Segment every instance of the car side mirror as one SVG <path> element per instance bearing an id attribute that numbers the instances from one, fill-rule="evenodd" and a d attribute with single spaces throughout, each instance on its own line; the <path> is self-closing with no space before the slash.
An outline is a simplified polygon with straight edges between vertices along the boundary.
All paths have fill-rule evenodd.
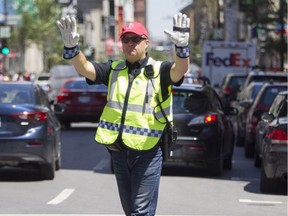
<path id="1" fill-rule="evenodd" d="M 58 103 L 56 104 L 54 104 L 54 111 L 56 114 L 60 114 L 64 112 L 66 108 L 66 104 Z"/>
<path id="2" fill-rule="evenodd" d="M 234 107 L 227 107 L 225 108 L 224 108 L 226 116 L 227 115 L 237 115 L 238 113 L 238 109 Z"/>
<path id="3" fill-rule="evenodd" d="M 239 104 L 239 106 L 246 108 L 249 108 L 247 107 L 251 106 L 252 102 L 251 101 L 243 100 L 245 101 L 240 101 Z"/>
<path id="4" fill-rule="evenodd" d="M 261 119 L 265 122 L 272 122 L 275 118 L 273 114 L 271 113 L 266 112 L 262 114 Z"/>

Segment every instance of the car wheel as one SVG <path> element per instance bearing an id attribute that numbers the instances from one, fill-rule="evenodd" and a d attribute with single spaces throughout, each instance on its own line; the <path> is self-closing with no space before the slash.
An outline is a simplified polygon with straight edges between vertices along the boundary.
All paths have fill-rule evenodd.
<path id="1" fill-rule="evenodd" d="M 56 143 L 55 158 L 56 158 L 55 161 L 55 169 L 56 171 L 60 170 L 61 166 L 61 143 L 62 142 L 58 143 L 58 146 Z M 56 140 L 55 142 L 57 142 Z"/>
<path id="2" fill-rule="evenodd" d="M 62 125 L 63 128 L 67 129 L 71 128 L 71 122 L 63 122 Z"/>
<path id="3" fill-rule="evenodd" d="M 224 160 L 223 164 L 223 168 L 227 170 L 231 170 L 232 168 L 232 155 L 228 155 L 230 156 Z"/>
<path id="4" fill-rule="evenodd" d="M 273 179 L 269 179 L 266 174 L 264 168 L 263 163 L 261 167 L 260 184 L 260 191 L 264 193 L 270 193 L 276 191 L 277 184 L 277 180 Z"/>
<path id="5" fill-rule="evenodd" d="M 245 140 L 244 147 L 245 157 L 248 158 L 252 158 L 254 155 L 254 147 L 253 143 L 251 143 Z"/>
<path id="6" fill-rule="evenodd" d="M 56 162 L 54 156 L 55 155 L 51 155 L 52 159 L 51 157 L 51 163 L 41 164 L 40 167 L 40 174 L 41 178 L 46 180 L 50 180 L 54 179 L 55 175 L 56 166 Z"/>
<path id="7" fill-rule="evenodd" d="M 60 157 L 56 159 L 55 164 L 55 169 L 56 171 L 60 170 L 61 164 L 61 157 Z"/>
<path id="8" fill-rule="evenodd" d="M 258 168 L 261 167 L 261 157 L 260 159 L 259 154 L 257 150 L 255 148 L 254 157 L 254 166 Z"/>
<path id="9" fill-rule="evenodd" d="M 41 178 L 46 180 L 50 180 L 54 179 L 55 175 L 55 163 L 54 161 L 52 166 L 52 164 L 44 164 L 40 165 L 40 172 Z"/>
<path id="10" fill-rule="evenodd" d="M 244 141 L 244 137 L 241 137 L 239 130 L 239 126 L 237 126 L 237 133 L 236 142 L 236 146 L 243 146 Z"/>
<path id="11" fill-rule="evenodd" d="M 222 158 L 219 158 L 219 159 L 211 161 L 208 164 L 208 171 L 210 175 L 215 176 L 221 176 L 223 172 L 223 162 Z"/>

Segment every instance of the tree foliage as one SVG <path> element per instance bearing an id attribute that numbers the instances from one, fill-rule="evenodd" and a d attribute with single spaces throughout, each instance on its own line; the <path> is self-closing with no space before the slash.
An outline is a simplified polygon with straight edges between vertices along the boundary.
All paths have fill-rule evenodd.
<path id="1" fill-rule="evenodd" d="M 37 45 L 39 49 L 43 51 L 44 61 L 44 69 L 48 69 L 49 65 L 48 64 L 51 58 L 55 61 L 61 61 L 62 57 L 57 58 L 55 54 L 58 53 L 62 53 L 59 49 L 63 49 L 59 35 L 59 32 L 55 23 L 57 18 L 60 17 L 61 12 L 60 5 L 56 4 L 54 0 L 22 0 L 16 2 L 16 6 L 15 10 L 21 17 L 19 24 L 16 27 L 10 39 L 11 43 L 16 47 L 23 57 L 25 53 L 25 48 L 30 46 L 33 43 Z"/>

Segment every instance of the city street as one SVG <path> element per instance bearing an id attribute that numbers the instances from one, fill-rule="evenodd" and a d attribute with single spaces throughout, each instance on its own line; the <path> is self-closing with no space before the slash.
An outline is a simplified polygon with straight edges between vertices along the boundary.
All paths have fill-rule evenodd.
<path id="1" fill-rule="evenodd" d="M 62 169 L 56 172 L 56 178 L 51 181 L 43 181 L 38 179 L 37 171 L 24 171 L 12 169 L 0 169 L 0 216 L 10 215 L 25 216 L 31 215 L 36 216 L 84 215 L 95 216 L 103 215 L 110 216 L 123 215 L 117 190 L 115 178 L 111 172 L 109 154 L 103 146 L 95 144 L 94 139 L 96 126 L 92 124 L 72 124 L 72 128 L 68 130 L 62 130 Z M 207 176 L 204 171 L 198 171 L 190 168 L 168 165 L 164 166 L 161 182 L 157 215 L 166 216 L 170 215 L 209 216 L 269 216 L 273 215 L 282 216 L 287 216 L 287 195 L 280 192 L 276 194 L 262 194 L 259 190 L 259 182 L 260 170 L 254 167 L 253 160 L 244 158 L 243 147 L 235 147 L 232 171 L 224 171 L 223 176 L 218 178 Z"/>

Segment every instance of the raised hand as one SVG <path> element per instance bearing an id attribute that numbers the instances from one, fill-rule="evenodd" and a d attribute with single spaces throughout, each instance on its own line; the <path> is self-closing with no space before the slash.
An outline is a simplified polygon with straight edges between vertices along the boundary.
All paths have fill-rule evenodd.
<path id="1" fill-rule="evenodd" d="M 76 20 L 74 17 L 70 16 L 66 16 L 64 17 L 63 17 L 59 20 L 56 21 L 56 23 L 60 31 L 64 45 L 67 48 L 72 48 L 78 45 L 79 39 L 79 35 L 77 32 L 77 25 Z"/>

